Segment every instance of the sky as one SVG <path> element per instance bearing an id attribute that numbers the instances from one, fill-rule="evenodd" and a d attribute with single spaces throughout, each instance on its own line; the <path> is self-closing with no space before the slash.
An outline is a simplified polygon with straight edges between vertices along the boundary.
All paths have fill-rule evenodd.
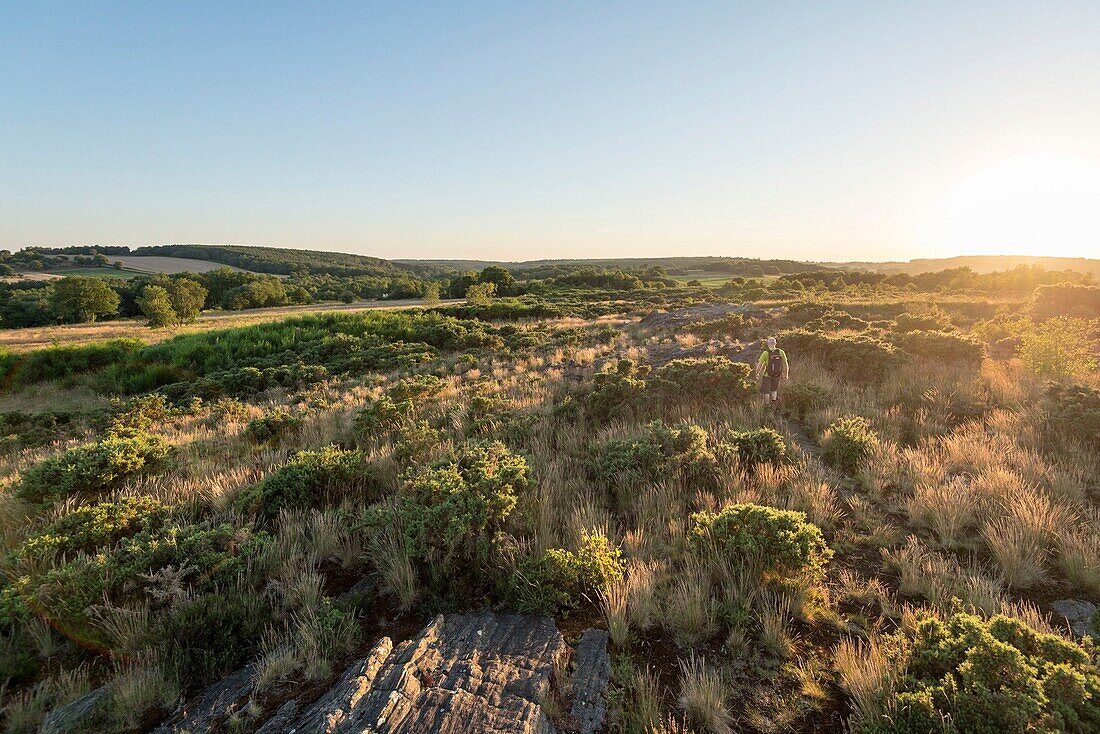
<path id="1" fill-rule="evenodd" d="M 970 254 L 1023 254 L 1100 257 L 1100 2 L 861 2 L 549 3 L 207 2 L 0 2 L 0 247 L 88 244 L 234 243 L 355 252 L 390 258 L 496 259 L 717 255 L 835 261 L 890 260 Z"/>

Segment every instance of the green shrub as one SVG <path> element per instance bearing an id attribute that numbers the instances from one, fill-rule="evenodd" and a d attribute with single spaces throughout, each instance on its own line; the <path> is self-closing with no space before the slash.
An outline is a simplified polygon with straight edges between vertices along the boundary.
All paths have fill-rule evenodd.
<path id="1" fill-rule="evenodd" d="M 807 521 L 803 513 L 750 504 L 739 504 L 726 507 L 720 513 L 700 512 L 691 517 L 694 523 L 691 540 L 693 550 L 704 555 L 713 553 L 734 564 L 757 563 L 764 572 L 782 577 L 804 575 L 819 578 L 824 575 L 824 567 L 832 555 L 819 529 Z"/>
<path id="2" fill-rule="evenodd" d="M 427 421 L 420 421 L 414 424 L 400 427 L 394 433 L 394 457 L 400 465 L 405 465 L 422 462 L 430 455 L 432 451 L 442 444 L 445 438 L 444 432 L 431 426 Z"/>
<path id="3" fill-rule="evenodd" d="M 249 421 L 246 431 L 255 443 L 267 443 L 297 434 L 300 430 L 304 421 L 304 416 L 300 413 L 293 413 L 283 407 L 266 411 L 259 417 Z"/>
<path id="4" fill-rule="evenodd" d="M 586 400 L 586 411 L 589 417 L 598 423 L 604 423 L 617 419 L 638 417 L 647 409 L 647 383 L 645 379 L 649 372 L 648 366 L 639 366 L 633 360 L 625 359 L 619 361 L 614 370 L 604 370 L 594 376 L 593 387 Z"/>
<path id="5" fill-rule="evenodd" d="M 1091 322 L 1081 319 L 1059 317 L 1042 322 L 1023 335 L 1017 351 L 1023 363 L 1040 375 L 1052 377 L 1083 377 L 1092 372 L 1098 365 L 1093 346 L 1093 327 Z"/>
<path id="6" fill-rule="evenodd" d="M 1093 319 L 1100 318 L 1100 287 L 1096 286 L 1072 284 L 1055 284 L 1053 285 L 1041 285 L 1034 291 L 1030 305 L 1030 311 L 1033 318 L 1041 321 L 1058 317 L 1069 317 L 1085 319 Z"/>
<path id="7" fill-rule="evenodd" d="M 1081 646 L 1055 635 L 1037 632 L 1017 619 L 997 615 L 986 622 L 971 614 L 957 614 L 945 621 L 932 618 L 921 621 L 908 633 L 899 633 L 892 641 L 901 652 L 897 687 L 888 703 L 894 710 L 889 720 L 861 722 L 858 731 L 877 734 L 925 731 L 943 731 L 960 734 L 999 734 L 1003 732 L 1074 732 L 1083 734 L 1100 730 L 1100 679 L 1093 645 Z"/>
<path id="8" fill-rule="evenodd" d="M 977 339 L 954 332 L 928 331 L 913 330 L 905 333 L 893 335 L 890 339 L 891 343 L 913 356 L 966 366 L 976 369 L 980 366 L 985 355 L 983 346 Z"/>
<path id="9" fill-rule="evenodd" d="M 780 332 L 779 345 L 792 358 L 814 357 L 829 369 L 853 381 L 869 382 L 881 379 L 895 370 L 901 363 L 901 356 L 892 344 L 869 336 L 836 336 L 803 330 Z"/>
<path id="10" fill-rule="evenodd" d="M 78 415 L 61 412 L 46 412 L 26 413 L 13 411 L 0 413 L 0 451 L 13 450 L 38 447 L 71 435 L 79 426 Z"/>
<path id="11" fill-rule="evenodd" d="M 720 357 L 690 358 L 673 360 L 656 370 L 650 385 L 664 398 L 685 399 L 711 404 L 717 403 L 726 404 L 746 401 L 754 392 L 754 384 L 751 378 L 752 369 L 749 365 Z"/>
<path id="12" fill-rule="evenodd" d="M 747 325 L 744 315 L 737 313 L 729 313 L 715 319 L 694 322 L 687 325 L 686 329 L 689 333 L 704 339 L 724 338 L 739 339 L 744 337 Z"/>
<path id="13" fill-rule="evenodd" d="M 246 570 L 245 561 L 257 553 L 267 540 L 266 535 L 227 524 L 211 525 L 202 524 L 145 530 L 120 541 L 114 546 L 97 553 L 76 555 L 38 577 L 21 577 L 12 581 L 13 592 L 27 601 L 29 606 L 50 618 L 55 626 L 67 635 L 102 644 L 98 632 L 87 620 L 88 609 L 107 601 L 118 604 L 147 599 L 167 603 L 191 592 L 210 590 L 219 583 L 231 581 Z"/>
<path id="14" fill-rule="evenodd" d="M 1047 403 L 1047 418 L 1056 429 L 1081 438 L 1096 445 L 1100 445 L 1100 390 L 1084 384 L 1066 384 L 1051 382 L 1046 385 L 1045 395 Z"/>
<path id="15" fill-rule="evenodd" d="M 780 406 L 785 414 L 800 421 L 804 421 L 808 415 L 823 409 L 833 402 L 833 397 L 830 391 L 817 383 L 792 380 L 785 385 Z"/>
<path id="16" fill-rule="evenodd" d="M 734 453 L 740 466 L 746 469 L 750 469 L 762 464 L 777 466 L 784 464 L 787 460 L 786 444 L 782 436 L 772 428 L 761 428 L 756 430 L 746 431 L 730 431 L 727 435 L 725 443 Z"/>
<path id="17" fill-rule="evenodd" d="M 415 558 L 433 583 L 450 584 L 454 575 L 466 577 L 484 568 L 489 561 L 494 545 L 517 501 L 518 493 L 529 487 L 530 471 L 525 457 L 512 453 L 503 443 L 470 441 L 459 448 L 454 458 L 423 467 L 414 467 L 405 475 L 402 486 L 393 501 L 393 507 L 379 504 L 367 510 L 366 525 L 380 530 L 396 528 L 410 557 Z"/>
<path id="18" fill-rule="evenodd" d="M 592 448 L 589 459 L 589 469 L 594 478 L 605 483 L 621 482 L 625 483 L 658 481 L 680 470 L 695 480 L 713 480 L 717 470 L 716 458 L 708 447 L 709 436 L 702 428 L 688 423 L 669 427 L 658 420 L 647 424 L 644 434 L 632 438 L 612 440 Z"/>
<path id="19" fill-rule="evenodd" d="M 140 532 L 162 527 L 169 515 L 170 508 L 160 501 L 151 497 L 125 497 L 115 502 L 104 502 L 88 506 L 79 507 L 65 514 L 25 540 L 18 551 L 20 557 L 33 557 L 48 553 L 69 554 L 79 551 L 89 553 Z"/>
<path id="20" fill-rule="evenodd" d="M 935 305 L 928 310 L 921 312 L 907 312 L 898 314 L 895 318 L 891 329 L 897 333 L 902 334 L 917 331 L 949 332 L 956 330 L 948 315 Z"/>
<path id="21" fill-rule="evenodd" d="M 373 487 L 374 474 L 365 455 L 359 450 L 341 450 L 334 446 L 329 446 L 317 451 L 303 451 L 298 453 L 286 464 L 260 482 L 245 489 L 237 497 L 236 504 L 246 513 L 258 516 L 266 520 L 274 519 L 284 509 L 318 508 L 334 503 L 338 497 L 364 495 Z"/>
<path id="22" fill-rule="evenodd" d="M 583 597 L 595 603 L 597 595 L 609 586 L 622 580 L 625 568 L 621 552 L 600 532 L 584 532 L 581 547 L 576 553 L 561 549 L 550 549 L 541 556 L 522 560 L 512 578 L 510 594 L 518 610 L 529 613 L 551 615 L 576 607 Z"/>
<path id="23" fill-rule="evenodd" d="M 878 437 L 864 418 L 849 416 L 835 420 L 826 430 L 821 443 L 821 459 L 832 467 L 850 474 L 856 473 L 864 459 L 874 447 Z"/>
<path id="24" fill-rule="evenodd" d="M 166 465 L 171 449 L 160 437 L 141 433 L 129 435 L 110 435 L 95 443 L 72 448 L 57 457 L 46 459 L 25 471 L 15 488 L 15 492 L 20 498 L 33 503 L 45 503 L 72 496 L 90 497 L 119 488 L 132 479 L 161 471 Z"/>
<path id="25" fill-rule="evenodd" d="M 254 656 L 265 630 L 272 619 L 271 605 L 260 595 L 243 592 L 231 588 L 217 590 L 185 601 L 173 607 L 157 621 L 152 630 L 152 643 L 160 648 L 163 658 L 179 683 L 186 691 L 193 691 L 212 683 L 238 668 Z"/>

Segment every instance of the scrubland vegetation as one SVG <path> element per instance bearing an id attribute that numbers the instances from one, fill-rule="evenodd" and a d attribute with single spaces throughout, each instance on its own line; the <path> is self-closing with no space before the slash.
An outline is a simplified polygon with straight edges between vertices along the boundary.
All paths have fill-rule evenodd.
<path id="1" fill-rule="evenodd" d="M 254 663 L 259 692 L 233 725 L 249 732 L 295 688 L 330 679 L 357 650 L 437 611 L 494 607 L 555 616 L 565 630 L 582 623 L 607 627 L 613 644 L 612 731 L 645 733 L 758 731 L 977 732 L 1100 731 L 1100 655 L 1092 639 L 1074 637 L 1049 604 L 1064 597 L 1100 602 L 1100 383 L 1096 367 L 1100 290 L 1084 275 L 1026 270 L 1010 273 L 789 275 L 713 288 L 592 283 L 576 272 L 511 283 L 482 301 L 418 311 L 324 314 L 144 343 L 129 340 L 2 355 L 0 542 L 5 573 L 0 583 L 0 667 L 6 730 L 32 732 L 47 711 L 104 684 L 99 730 L 143 732 L 190 694 L 247 663 Z M 778 410 L 760 406 L 751 374 L 762 338 L 775 334 L 792 361 Z M 682 326 L 651 311 L 703 307 Z M 345 595 L 364 576 L 377 582 Z"/>

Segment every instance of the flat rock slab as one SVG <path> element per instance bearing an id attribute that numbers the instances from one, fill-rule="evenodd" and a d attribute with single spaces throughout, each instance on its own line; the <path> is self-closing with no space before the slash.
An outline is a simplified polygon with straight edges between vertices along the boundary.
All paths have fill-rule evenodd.
<path id="1" fill-rule="evenodd" d="M 1057 601 L 1051 603 L 1052 609 L 1058 614 L 1063 616 L 1069 624 L 1071 629 L 1075 635 L 1096 637 L 1100 636 L 1094 622 L 1097 611 L 1097 606 L 1091 602 L 1084 600 L 1066 599 Z"/>
<path id="2" fill-rule="evenodd" d="M 555 730 L 541 704 L 550 693 L 551 676 L 568 649 L 552 620 L 530 616 L 483 614 L 438 616 L 415 637 L 393 648 L 388 638 L 383 638 L 367 657 L 355 662 L 324 696 L 301 709 L 289 704 L 261 729 L 265 734 L 367 734 L 553 734 Z"/>
<path id="3" fill-rule="evenodd" d="M 607 713 L 605 695 L 611 674 L 611 662 L 607 647 L 609 637 L 607 631 L 595 629 L 587 629 L 583 634 L 574 654 L 572 685 L 573 704 L 571 715 L 577 727 L 578 734 L 594 734 L 602 729 Z"/>

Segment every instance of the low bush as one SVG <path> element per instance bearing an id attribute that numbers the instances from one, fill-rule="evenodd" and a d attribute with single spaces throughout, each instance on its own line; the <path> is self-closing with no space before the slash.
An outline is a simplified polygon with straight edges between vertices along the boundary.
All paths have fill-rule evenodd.
<path id="1" fill-rule="evenodd" d="M 829 369 L 853 381 L 868 382 L 881 379 L 895 370 L 901 363 L 901 356 L 892 344 L 869 336 L 836 336 L 803 330 L 784 331 L 778 336 L 780 346 L 790 354 L 816 358 Z"/>
<path id="2" fill-rule="evenodd" d="M 166 465 L 171 449 L 161 438 L 143 433 L 134 433 L 129 435 L 112 434 L 95 443 L 72 448 L 57 457 L 44 460 L 24 472 L 15 487 L 15 492 L 20 498 L 33 503 L 46 503 L 73 496 L 90 497 L 119 488 L 132 479 L 161 471 Z"/>
<path id="3" fill-rule="evenodd" d="M 1032 317 L 1040 321 L 1058 317 L 1069 317 L 1087 319 L 1100 318 L 1100 287 L 1091 285 L 1065 284 L 1053 284 L 1036 287 L 1031 300 L 1030 309 Z"/>
<path id="4" fill-rule="evenodd" d="M 686 330 L 690 333 L 703 339 L 727 338 L 732 339 L 742 339 L 745 335 L 747 324 L 743 315 L 738 313 L 729 313 L 716 319 L 706 320 L 691 323 L 687 325 Z"/>
<path id="5" fill-rule="evenodd" d="M 611 440 L 590 450 L 589 469 L 594 478 L 605 483 L 655 482 L 680 471 L 696 480 L 713 481 L 717 470 L 716 458 L 708 446 L 709 436 L 702 428 L 689 424 L 669 426 L 659 421 L 648 423 L 644 434 L 632 438 Z"/>
<path id="6" fill-rule="evenodd" d="M 751 504 L 738 504 L 726 507 L 718 513 L 702 512 L 693 515 L 694 526 L 690 537 L 693 551 L 702 554 L 716 554 L 735 565 L 756 564 L 767 573 L 782 577 L 805 575 L 820 579 L 824 574 L 824 567 L 833 554 L 826 544 L 819 528 L 807 521 L 804 513 Z"/>
<path id="7" fill-rule="evenodd" d="M 586 413 L 594 422 L 605 423 L 617 419 L 630 419 L 641 415 L 647 408 L 647 385 L 646 378 L 649 373 L 649 366 L 638 366 L 633 360 L 625 359 L 619 361 L 614 369 L 601 371 L 595 375 L 592 389 L 586 399 Z"/>
<path id="8" fill-rule="evenodd" d="M 42 411 L 34 413 L 12 412 L 0 412 L 0 451 L 13 450 L 38 447 L 63 438 L 71 434 L 78 423 L 78 416 L 70 413 Z"/>
<path id="9" fill-rule="evenodd" d="M 549 615 L 575 608 L 583 597 L 595 603 L 597 595 L 613 584 L 622 580 L 625 568 L 621 552 L 600 532 L 585 533 L 582 536 L 581 548 L 576 552 L 560 549 L 549 549 L 542 556 L 524 559 L 513 575 L 509 595 L 520 612 Z"/>
<path id="10" fill-rule="evenodd" d="M 967 366 L 977 370 L 986 354 L 983 345 L 975 338 L 954 332 L 912 330 L 905 333 L 892 335 L 889 340 L 896 346 L 915 357 L 935 360 L 941 362 Z"/>
<path id="11" fill-rule="evenodd" d="M 898 651 L 894 664 L 900 664 L 895 691 L 883 690 L 889 717 L 859 722 L 855 730 L 868 734 L 912 732 L 989 733 L 1037 731 L 1090 733 L 1100 730 L 1100 673 L 1097 668 L 1095 650 L 1091 644 L 1079 645 L 1057 636 L 1036 632 L 1018 619 L 997 615 L 986 621 L 969 614 L 957 614 L 944 621 L 933 618 L 920 621 L 910 633 L 900 633 L 891 640 Z"/>
<path id="12" fill-rule="evenodd" d="M 1040 323 L 1022 336 L 1017 352 L 1022 362 L 1039 375 L 1058 378 L 1079 378 L 1088 375 L 1096 368 L 1098 363 L 1093 345 L 1094 339 L 1093 335 L 1094 329 L 1092 322 L 1081 319 L 1058 317 Z"/>
<path id="13" fill-rule="evenodd" d="M 248 435 L 257 443 L 268 443 L 298 434 L 304 421 L 304 416 L 300 413 L 293 413 L 283 407 L 266 411 L 261 416 L 249 421 L 246 430 Z"/>
<path id="14" fill-rule="evenodd" d="M 456 577 L 468 578 L 484 569 L 490 561 L 495 544 L 516 504 L 519 493 L 530 485 L 530 470 L 525 458 L 510 451 L 503 443 L 470 441 L 460 447 L 453 458 L 422 467 L 415 467 L 406 474 L 401 487 L 392 502 L 372 506 L 366 512 L 365 525 L 379 531 L 396 529 L 409 556 L 417 561 L 430 583 L 454 587 Z M 475 585 L 484 585 L 487 581 L 482 574 Z"/>
<path id="15" fill-rule="evenodd" d="M 152 641 L 159 649 L 170 670 L 174 672 L 175 678 L 186 691 L 194 691 L 224 677 L 252 658 L 268 625 L 272 620 L 272 607 L 263 597 L 230 588 L 216 590 L 179 603 L 160 618 L 152 629 Z"/>
<path id="16" fill-rule="evenodd" d="M 49 553 L 70 554 L 80 551 L 88 553 L 143 531 L 150 531 L 163 526 L 169 515 L 170 508 L 160 501 L 151 497 L 125 497 L 115 502 L 104 502 L 76 508 L 57 519 L 25 540 L 16 555 L 29 558 Z"/>
<path id="17" fill-rule="evenodd" d="M 1088 385 L 1072 383 L 1068 384 L 1049 382 L 1045 390 L 1047 418 L 1056 429 L 1081 438 L 1095 445 L 1100 445 L 1100 390 Z"/>
<path id="18" fill-rule="evenodd" d="M 731 431 L 726 435 L 725 443 L 734 453 L 740 466 L 745 469 L 751 469 L 762 464 L 777 466 L 784 464 L 787 460 L 786 444 L 782 436 L 772 428 L 762 428 L 750 431 Z"/>
<path id="19" fill-rule="evenodd" d="M 332 445 L 317 451 L 301 451 L 288 462 L 262 481 L 243 490 L 236 498 L 236 504 L 242 511 L 266 520 L 274 519 L 284 509 L 319 508 L 335 502 L 338 497 L 368 496 L 374 484 L 374 473 L 365 455 L 359 450 L 341 450 Z"/>
<path id="20" fill-rule="evenodd" d="M 780 404 L 781 408 L 785 414 L 800 421 L 804 421 L 808 415 L 823 409 L 833 402 L 833 396 L 828 389 L 816 383 L 793 380 L 785 385 Z"/>
<path id="21" fill-rule="evenodd" d="M 856 474 L 865 458 L 874 447 L 878 440 L 877 435 L 864 418 L 848 416 L 835 421 L 826 429 L 821 444 L 821 459 L 832 467 L 850 474 Z"/>
<path id="22" fill-rule="evenodd" d="M 892 325 L 892 330 L 897 333 L 902 334 L 919 331 L 950 332 L 956 330 L 947 314 L 938 307 L 934 306 L 924 312 L 906 312 L 896 315 Z"/>
<path id="23" fill-rule="evenodd" d="M 655 371 L 650 385 L 657 394 L 666 399 L 687 399 L 704 403 L 725 403 L 745 402 L 754 392 L 751 366 L 740 362 L 734 362 L 724 357 L 692 358 L 672 360 Z"/>

